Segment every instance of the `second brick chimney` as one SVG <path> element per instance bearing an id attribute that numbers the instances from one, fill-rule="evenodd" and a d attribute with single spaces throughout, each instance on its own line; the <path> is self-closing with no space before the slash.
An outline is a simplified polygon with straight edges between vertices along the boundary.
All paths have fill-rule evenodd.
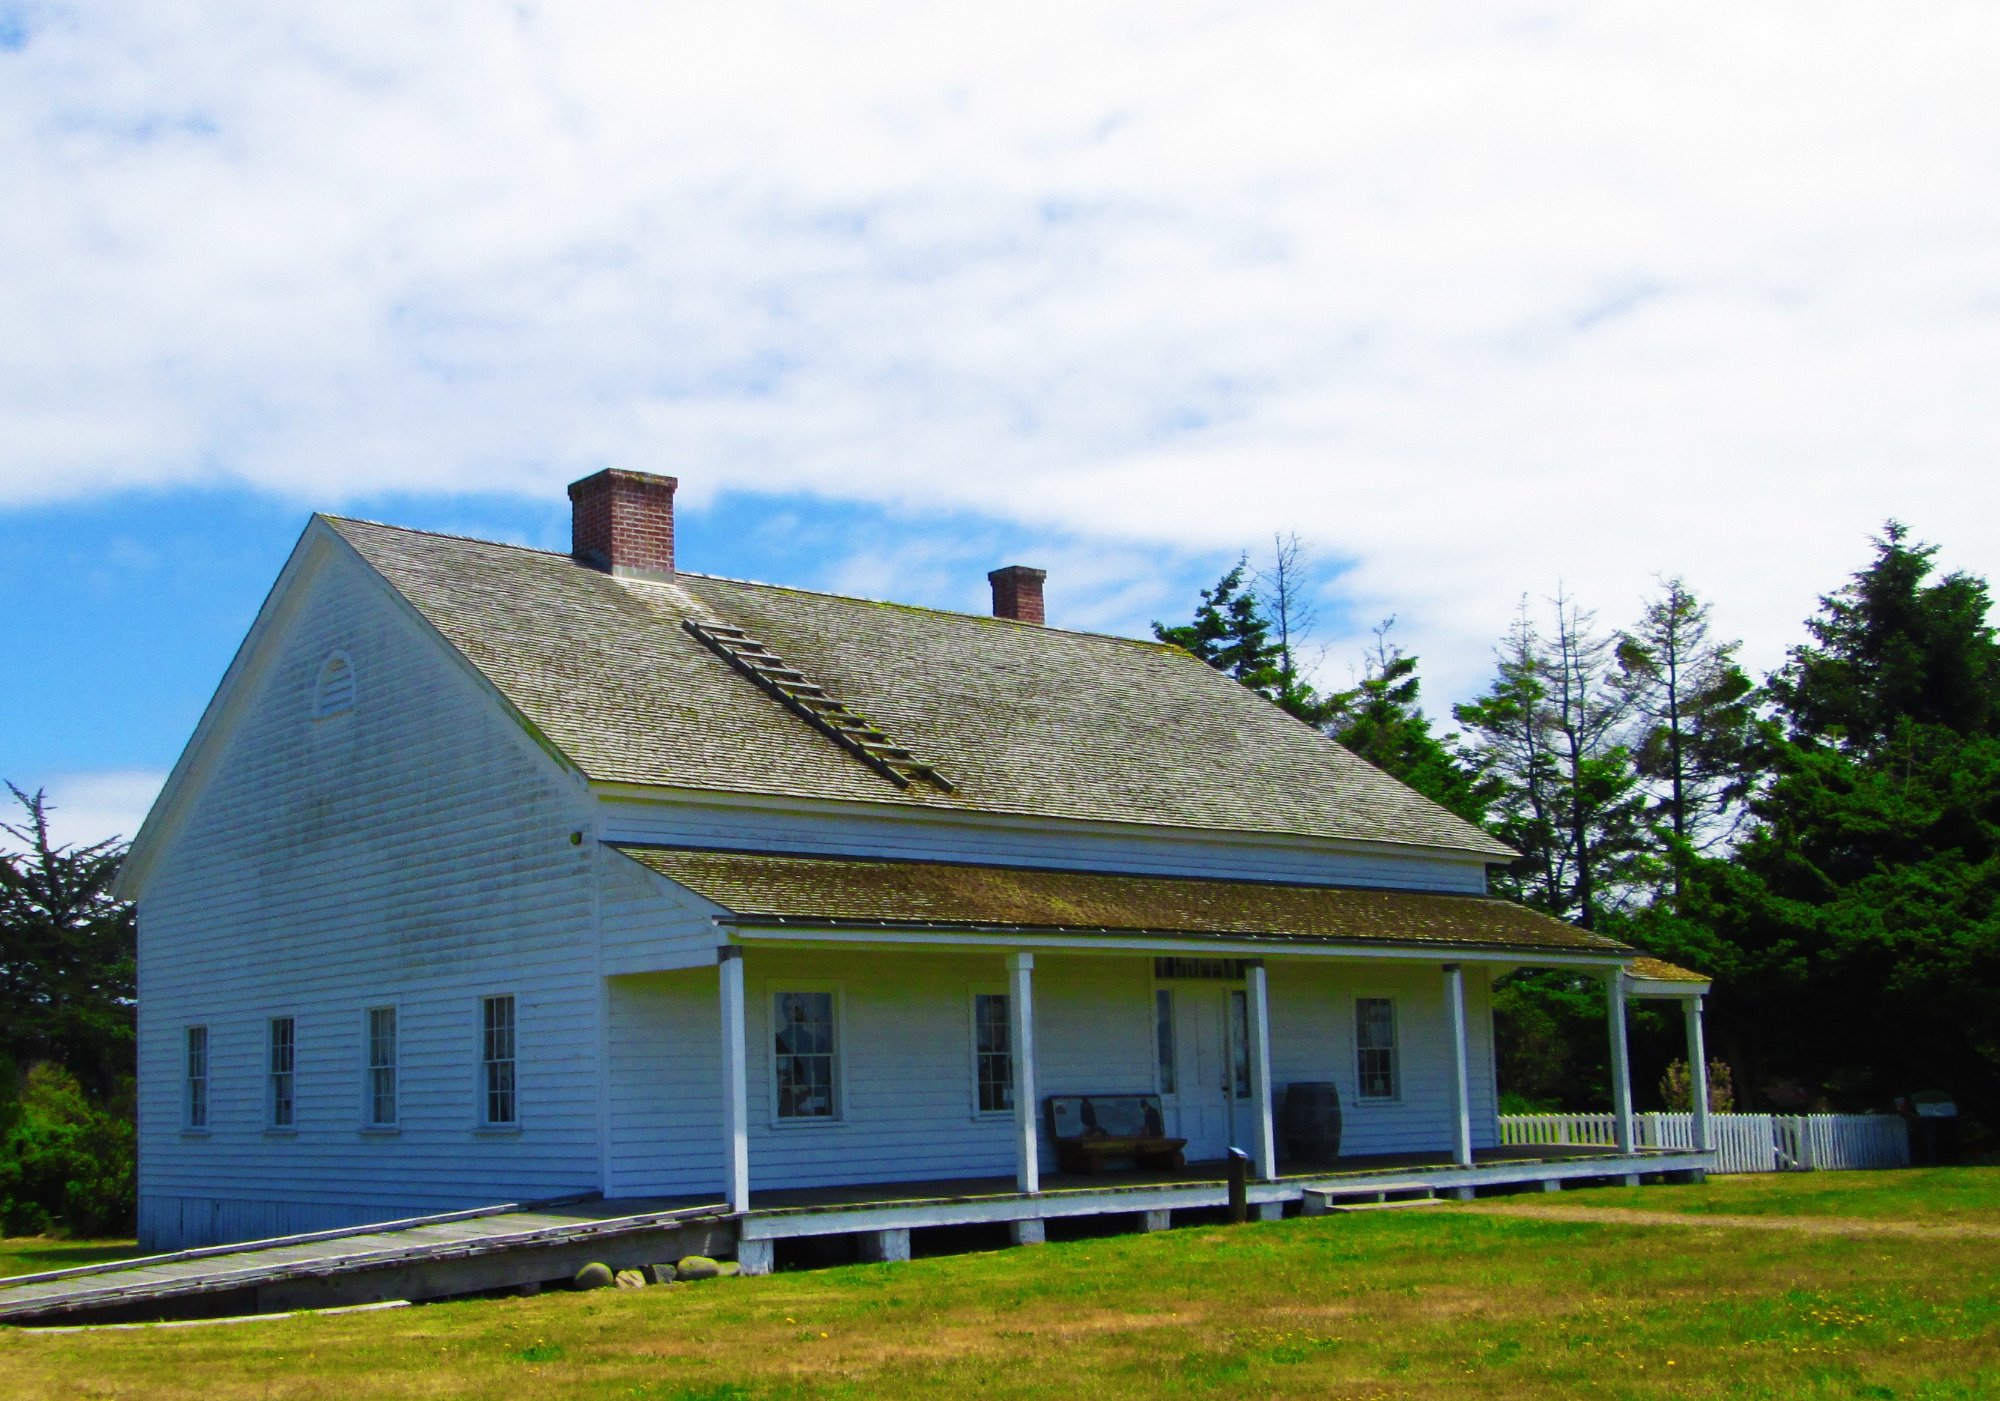
<path id="1" fill-rule="evenodd" d="M 674 578 L 675 548 L 673 502 L 677 478 L 609 468 L 569 485 L 568 493 L 572 503 L 572 554 L 577 560 L 620 577 L 665 580 Z"/>
<path id="2" fill-rule="evenodd" d="M 991 571 L 988 576 L 992 591 L 994 616 L 1040 625 L 1045 622 L 1043 589 L 1047 571 L 1020 565 L 1012 565 Z"/>

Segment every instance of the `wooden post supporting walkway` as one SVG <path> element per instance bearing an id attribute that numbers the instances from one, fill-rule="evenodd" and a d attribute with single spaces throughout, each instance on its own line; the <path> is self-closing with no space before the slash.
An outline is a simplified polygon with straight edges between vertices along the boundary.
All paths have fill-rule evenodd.
<path id="1" fill-rule="evenodd" d="M 1030 1195 L 1040 1191 L 1039 1175 L 1033 999 L 1033 954 L 1017 951 L 1008 956 L 1010 984 L 1008 1005 L 1014 1082 L 1013 1088 L 1017 1168 L 1017 1189 Z"/>
<path id="2" fill-rule="evenodd" d="M 1246 967 L 1246 1009 L 1250 1059 L 1252 1111 L 1252 1155 L 1257 1175 L 1262 1181 L 1276 1181 L 1278 1176 L 1273 1116 L 1267 970 L 1260 960 Z"/>
<path id="3" fill-rule="evenodd" d="M 1713 1147 L 1709 1100 L 1709 1081 L 1702 1021 L 1702 997 L 1697 994 L 1682 998 L 1686 1033 L 1691 1099 L 1693 1146 L 1697 1151 L 1710 1151 Z"/>
<path id="4" fill-rule="evenodd" d="M 1443 966 L 1445 999 L 1450 1041 L 1452 1104 L 1452 1135 L 1454 1162 L 1460 1166 L 1471 1166 L 1474 1162 L 1470 1115 L 1468 1034 L 1463 970 L 1460 964 L 1447 964 Z"/>
<path id="5" fill-rule="evenodd" d="M 742 948 L 729 944 L 718 950 L 726 1167 L 725 1199 L 731 1212 L 741 1213 L 749 1210 L 748 1100 L 745 991 Z"/>
<path id="6" fill-rule="evenodd" d="M 1620 1153 L 1631 1154 L 1636 1146 L 1628 1047 L 1626 974 L 1623 968 L 1614 968 L 1607 977 L 1607 1011 L 1610 1043 L 1612 1092 L 1615 1121 L 1615 1144 Z"/>

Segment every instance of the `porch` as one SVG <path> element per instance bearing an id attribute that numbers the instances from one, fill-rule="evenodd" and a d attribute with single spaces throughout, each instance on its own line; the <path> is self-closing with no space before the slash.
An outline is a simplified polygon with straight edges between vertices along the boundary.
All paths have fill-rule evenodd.
<path id="1" fill-rule="evenodd" d="M 1204 1161 L 1173 1170 L 1128 1172 L 1112 1177 L 1048 1173 L 1033 1193 L 1002 1177 L 758 1191 L 738 1221 L 738 1260 L 747 1274 L 773 1269 L 781 1243 L 854 1236 L 859 1258 L 874 1261 L 908 1260 L 924 1239 L 983 1226 L 1017 1244 L 1040 1243 L 1052 1228 L 1102 1235 L 1107 1227 L 1153 1231 L 1222 1218 L 1230 1203 L 1226 1163 Z M 1326 1166 L 1281 1165 L 1274 1177 L 1250 1180 L 1244 1188 L 1250 1219 L 1275 1220 L 1288 1215 L 1317 1215 L 1342 1206 L 1402 1203 L 1520 1191 L 1557 1191 L 1569 1187 L 1700 1180 L 1713 1162 L 1710 1152 L 1658 1149 L 1632 1150 L 1514 1146 L 1476 1151 L 1469 1165 L 1446 1153 L 1383 1154 L 1341 1160 Z"/>

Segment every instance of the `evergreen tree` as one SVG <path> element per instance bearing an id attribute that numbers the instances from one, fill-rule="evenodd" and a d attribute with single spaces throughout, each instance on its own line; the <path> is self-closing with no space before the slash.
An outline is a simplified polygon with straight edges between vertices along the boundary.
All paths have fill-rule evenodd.
<path id="1" fill-rule="evenodd" d="M 1806 624 L 1816 645 L 1799 646 L 1768 684 L 1794 736 L 1864 756 L 1876 753 L 1908 725 L 1939 726 L 1958 735 L 1993 734 L 2000 716 L 2000 657 L 1995 650 L 1988 587 L 1983 579 L 1957 572 L 1926 584 L 1934 568 L 1935 545 L 1906 545 L 1907 529 L 1892 519 L 1876 543 L 1876 559 L 1839 591 L 1822 598 L 1820 613 Z"/>
<path id="2" fill-rule="evenodd" d="M 1375 643 L 1365 661 L 1365 672 L 1356 687 L 1329 695 L 1323 701 L 1327 732 L 1351 751 L 1471 823 L 1485 824 L 1501 785 L 1485 771 L 1478 758 L 1459 747 L 1457 734 L 1438 736 L 1421 705 L 1417 659 L 1388 641 L 1393 616 L 1374 629 Z"/>
<path id="3" fill-rule="evenodd" d="M 1647 851 L 1643 824 L 1644 802 L 1631 752 L 1621 741 L 1632 710 L 1631 696 L 1612 671 L 1617 641 L 1596 632 L 1594 616 L 1561 593 L 1553 600 L 1555 629 L 1548 655 L 1550 667 L 1546 685 L 1558 772 L 1562 823 L 1574 874 L 1574 919 L 1585 929 L 1597 929 L 1607 908 L 1616 908 L 1642 874 Z"/>
<path id="4" fill-rule="evenodd" d="M 1653 791 L 1646 817 L 1662 836 L 1675 896 L 1679 897 L 1684 851 L 1704 852 L 1729 839 L 1740 819 L 1752 769 L 1756 689 L 1735 659 L 1741 643 L 1716 641 L 1710 627 L 1708 605 L 1691 593 L 1680 578 L 1671 578 L 1647 607 L 1638 625 L 1618 638 L 1618 661 L 1638 725 L 1633 747 L 1637 772 Z"/>
<path id="5" fill-rule="evenodd" d="M 1987 619 L 1991 605 L 1985 581 L 1959 573 L 1932 580 L 1934 547 L 1909 545 L 1901 527 L 1891 522 L 1870 564 L 1822 602 L 1810 635 L 1770 684 L 1780 720 L 1763 731 L 1769 779 L 1750 800 L 1753 823 L 1731 859 L 1691 864 L 1684 918 L 1666 923 L 1653 943 L 1670 957 L 1680 952 L 1717 975 L 1717 1010 L 1742 1045 L 1737 1089 L 1770 1095 L 1772 1085 L 1789 1082 L 1847 1106 L 1880 1105 L 1894 1092 L 1943 1086 L 1990 1124 L 2000 1123 L 2000 646 Z"/>
<path id="6" fill-rule="evenodd" d="M 1549 913 L 1566 913 L 1570 880 L 1566 850 L 1558 835 L 1558 774 L 1550 731 L 1545 678 L 1548 662 L 1524 597 L 1510 631 L 1496 649 L 1496 676 L 1486 692 L 1472 701 L 1454 707 L 1454 715 L 1471 735 L 1485 771 L 1498 786 L 1489 810 L 1488 828 L 1522 855 L 1496 882 L 1498 887 Z"/>
<path id="7" fill-rule="evenodd" d="M 135 982 L 135 927 L 132 909 L 112 898 L 109 887 L 124 854 L 124 844 L 112 840 L 78 848 L 54 843 L 48 827 L 48 806 L 42 793 L 29 794 L 7 785 L 24 810 L 24 820 L 0 827 L 22 850 L 0 852 L 0 1054 L 23 1066 L 42 1060 L 59 1061 L 99 1097 L 111 1093 L 121 1077 L 132 1073 Z"/>
<path id="8" fill-rule="evenodd" d="M 1246 555 L 1211 588 L 1203 591 L 1192 622 L 1170 627 L 1155 621 L 1153 628 L 1156 638 L 1180 647 L 1267 698 L 1283 704 L 1292 688 L 1287 682 L 1284 667 L 1285 652 L 1272 637 L 1272 625 L 1254 591 L 1245 584 L 1250 566 Z M 1308 689 L 1304 700 L 1314 701 Z"/>

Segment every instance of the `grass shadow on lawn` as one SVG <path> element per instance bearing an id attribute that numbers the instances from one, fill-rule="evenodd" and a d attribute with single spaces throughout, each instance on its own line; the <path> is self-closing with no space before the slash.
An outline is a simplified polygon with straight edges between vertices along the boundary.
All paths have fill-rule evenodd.
<path id="1" fill-rule="evenodd" d="M 49 1237 L 0 1238 L 0 1278 L 58 1270 L 136 1257 L 141 1254 L 136 1243 L 130 1240 L 73 1241 Z"/>
<path id="2" fill-rule="evenodd" d="M 971 1255 L 625 1292 L 569 1293 L 227 1327 L 23 1338 L 0 1333 L 0 1371 L 11 1401 L 79 1395 L 225 1401 L 252 1398 L 612 1397 L 683 1401 L 776 1397 L 1337 1397 L 1884 1398 L 1953 1401 L 2000 1394 L 2000 1247 L 1980 1240 L 1836 1237 L 1510 1218 L 1450 1207 L 1097 1239 Z M 1563 1195 L 1669 1210 L 1682 1187 Z"/>

